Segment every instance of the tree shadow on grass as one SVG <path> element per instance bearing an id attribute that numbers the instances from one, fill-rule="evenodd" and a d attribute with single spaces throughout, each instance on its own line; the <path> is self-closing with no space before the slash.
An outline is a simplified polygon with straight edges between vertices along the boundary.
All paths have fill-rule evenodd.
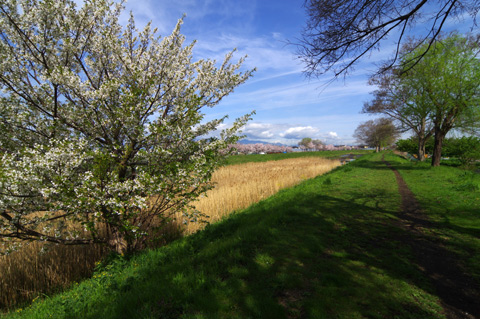
<path id="1" fill-rule="evenodd" d="M 156 251 L 143 254 L 132 261 L 140 265 L 133 273 L 103 289 L 110 297 L 97 300 L 95 306 L 82 310 L 81 317 L 86 318 L 332 318 L 366 317 L 371 318 L 438 318 L 440 310 L 429 284 L 421 275 L 408 249 L 392 239 L 391 235 L 403 231 L 391 225 L 387 216 L 395 213 L 320 194 L 311 187 L 298 186 L 293 191 L 283 192 L 201 232 Z"/>

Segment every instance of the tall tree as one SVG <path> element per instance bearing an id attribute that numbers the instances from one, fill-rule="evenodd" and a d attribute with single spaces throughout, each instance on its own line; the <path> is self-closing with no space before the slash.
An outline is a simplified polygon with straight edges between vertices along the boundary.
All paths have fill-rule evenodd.
<path id="1" fill-rule="evenodd" d="M 366 144 L 371 147 L 375 148 L 376 152 L 379 152 L 382 148 L 393 144 L 398 135 L 397 131 L 391 120 L 387 118 L 380 118 L 375 120 L 370 120 L 362 123 L 355 129 L 354 136 L 358 142 Z"/>
<path id="2" fill-rule="evenodd" d="M 363 113 L 382 114 L 386 115 L 400 124 L 399 127 L 401 131 L 413 131 L 417 139 L 418 143 L 417 155 L 420 161 L 425 161 L 425 147 L 427 140 L 434 134 L 434 126 L 430 115 L 432 109 L 421 86 L 413 85 L 413 81 L 407 81 L 404 74 L 399 66 L 374 74 L 369 80 L 369 84 L 377 86 L 377 90 L 373 91 L 374 99 L 365 103 L 363 109 Z M 404 52 L 408 52 L 409 45 Z"/>
<path id="3" fill-rule="evenodd" d="M 444 39 L 437 40 L 432 44 L 428 41 L 419 46 L 416 50 L 402 57 L 402 67 L 405 71 L 401 74 L 400 81 L 403 86 L 418 94 L 411 96 L 412 105 L 406 109 L 419 114 L 426 114 L 433 126 L 434 136 L 434 146 L 432 162 L 433 167 L 440 165 L 443 141 L 447 133 L 456 128 L 460 129 L 477 127 L 480 122 L 479 112 L 480 102 L 480 63 L 478 56 L 480 45 L 478 37 L 465 37 L 454 34 Z M 426 55 L 417 64 L 414 60 L 419 51 L 424 51 L 426 46 L 432 46 Z M 409 67 L 415 63 L 415 68 Z"/>
<path id="4" fill-rule="evenodd" d="M 361 58 L 379 48 L 382 42 L 392 35 L 396 37 L 397 49 L 392 65 L 395 61 L 400 48 L 409 30 L 418 24 L 424 24 L 426 32 L 421 36 L 430 43 L 414 60 L 418 62 L 439 35 L 448 18 L 463 19 L 468 16 L 472 21 L 472 26 L 476 26 L 475 18 L 480 8 L 478 1 L 472 0 L 441 0 L 433 2 L 425 0 L 360 0 L 304 0 L 308 18 L 299 47 L 299 54 L 306 64 L 306 72 L 310 75 L 319 75 L 331 70 L 337 75 L 347 73 Z"/>
<path id="5" fill-rule="evenodd" d="M 182 211 L 186 219 L 195 220 L 200 214 L 189 209 L 189 203 L 210 188 L 209 179 L 228 145 L 237 141 L 236 133 L 250 116 L 239 118 L 231 128 L 222 132 L 219 138 L 206 138 L 225 118 L 204 122 L 201 108 L 212 107 L 252 75 L 252 71 L 239 72 L 243 59 L 236 63 L 231 63 L 233 53 L 229 53 L 220 65 L 210 60 L 192 61 L 193 43 L 184 46 L 185 37 L 180 33 L 181 19 L 170 36 L 160 38 L 149 24 L 138 32 L 132 15 L 125 28 L 118 21 L 124 7 L 109 0 L 88 0 L 79 9 L 72 0 L 2 0 L 0 7 L 0 121 L 2 129 L 0 140 L 0 242 L 13 245 L 22 240 L 38 240 L 70 245 L 104 243 L 119 252 L 130 251 L 139 247 L 152 226 Z"/>
<path id="6" fill-rule="evenodd" d="M 384 114 L 400 122 L 404 128 L 414 131 L 418 140 L 418 158 L 424 159 L 426 141 L 434 134 L 435 142 L 432 165 L 438 166 L 440 162 L 442 145 L 444 138 L 449 131 L 455 128 L 471 131 L 478 127 L 480 119 L 480 83 L 480 64 L 477 56 L 480 49 L 479 39 L 475 37 L 464 37 L 454 34 L 444 39 L 438 38 L 432 45 L 429 40 L 419 44 L 411 40 L 402 50 L 402 55 L 398 63 L 394 67 L 373 76 L 370 80 L 370 84 L 377 86 L 373 100 L 365 104 L 363 111 L 369 113 L 379 113 Z M 420 52 L 424 52 L 427 46 L 431 47 L 420 62 L 414 59 Z M 411 68 L 414 63 L 416 68 Z"/>

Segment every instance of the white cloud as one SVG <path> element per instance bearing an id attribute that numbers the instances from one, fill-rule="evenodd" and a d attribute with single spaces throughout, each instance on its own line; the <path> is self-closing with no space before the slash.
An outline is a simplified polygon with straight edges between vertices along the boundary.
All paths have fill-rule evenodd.
<path id="1" fill-rule="evenodd" d="M 302 138 L 309 137 L 313 139 L 318 139 L 327 144 L 350 144 L 354 142 L 350 137 L 341 137 L 336 132 L 323 130 L 318 127 L 312 125 L 306 126 L 286 124 L 279 124 L 260 122 L 247 123 L 241 134 L 245 135 L 247 140 L 260 141 L 266 143 L 282 143 L 288 145 L 297 145 Z"/>
<path id="2" fill-rule="evenodd" d="M 305 137 L 307 137 L 316 136 L 318 133 L 318 129 L 311 126 L 308 126 L 304 127 L 300 126 L 298 127 L 294 127 L 288 128 L 285 132 L 278 134 L 282 137 L 286 139 L 301 139 Z"/>

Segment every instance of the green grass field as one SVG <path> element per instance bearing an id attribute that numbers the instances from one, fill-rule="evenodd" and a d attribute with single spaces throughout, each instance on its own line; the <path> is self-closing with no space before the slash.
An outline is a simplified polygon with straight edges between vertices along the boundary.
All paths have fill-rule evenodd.
<path id="1" fill-rule="evenodd" d="M 400 198 L 394 174 L 381 160 L 383 154 L 369 154 L 332 172 L 283 191 L 193 235 L 156 250 L 143 252 L 129 259 L 114 258 L 106 265 L 99 267 L 93 278 L 77 284 L 63 294 L 41 297 L 30 306 L 5 314 L 5 318 L 347 318 L 444 318 L 438 298 L 429 281 L 423 277 L 414 260 L 412 251 L 397 240 L 404 231 L 394 226 L 400 206 Z M 430 235 L 446 243 L 446 247 L 457 254 L 472 276 L 480 280 L 479 258 L 480 202 L 480 175 L 450 167 L 431 168 L 426 164 L 409 162 L 388 152 L 385 156 L 402 175 L 434 223 Z"/>
<path id="2" fill-rule="evenodd" d="M 232 165 L 245 163 L 252 162 L 264 162 L 269 161 L 303 157 L 315 157 L 334 158 L 338 158 L 343 155 L 350 154 L 357 154 L 362 155 L 367 154 L 373 152 L 370 150 L 352 150 L 348 151 L 326 151 L 304 152 L 279 153 L 271 154 L 261 154 L 239 155 L 230 156 L 226 161 L 226 165 Z"/>

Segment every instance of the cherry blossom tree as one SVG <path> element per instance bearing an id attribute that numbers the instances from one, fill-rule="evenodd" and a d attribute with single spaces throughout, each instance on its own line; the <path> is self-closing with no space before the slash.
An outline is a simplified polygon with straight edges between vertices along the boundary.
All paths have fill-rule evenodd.
<path id="1" fill-rule="evenodd" d="M 0 142 L 0 243 L 9 249 L 22 241 L 45 241 L 69 245 L 103 243 L 121 254 L 140 248 L 152 225 L 168 219 L 178 212 L 183 212 L 186 220 L 196 221 L 201 214 L 190 209 L 189 203 L 210 188 L 209 179 L 229 145 L 237 140 L 236 133 L 248 120 L 249 114 L 236 120 L 232 127 L 222 132 L 219 137 L 206 138 L 208 133 L 214 131 L 225 118 L 203 122 L 202 108 L 214 106 L 252 75 L 252 71 L 240 72 L 243 58 L 232 64 L 233 51 L 220 63 L 210 60 L 193 61 L 192 52 L 195 42 L 184 45 L 185 38 L 180 32 L 181 18 L 171 35 L 161 38 L 149 24 L 142 30 L 136 30 L 133 14 L 125 28 L 118 22 L 124 6 L 109 0 L 88 0 L 79 8 L 72 0 L 3 0 L 0 9 L 0 122 L 2 130 Z"/>

